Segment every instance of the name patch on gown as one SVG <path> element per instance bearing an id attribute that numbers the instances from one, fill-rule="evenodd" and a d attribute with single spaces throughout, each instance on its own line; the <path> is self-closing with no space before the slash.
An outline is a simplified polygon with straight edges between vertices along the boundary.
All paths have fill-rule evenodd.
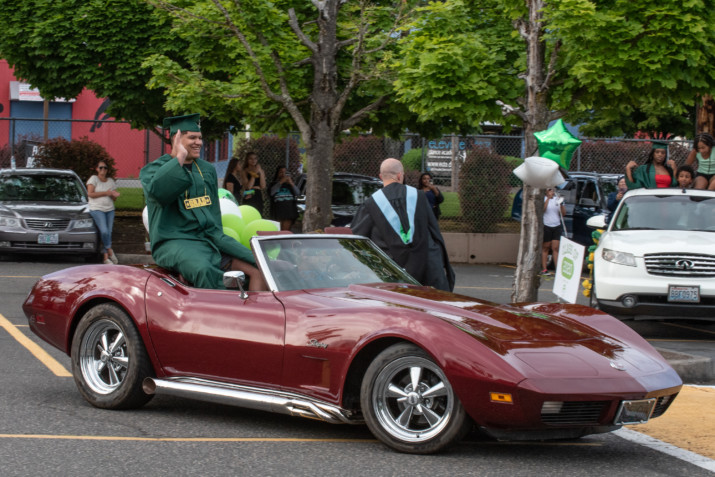
<path id="1" fill-rule="evenodd" d="M 207 195 L 199 197 L 193 198 L 188 198 L 184 200 L 184 205 L 186 209 L 198 208 L 211 205 L 211 201 L 210 196 Z"/>

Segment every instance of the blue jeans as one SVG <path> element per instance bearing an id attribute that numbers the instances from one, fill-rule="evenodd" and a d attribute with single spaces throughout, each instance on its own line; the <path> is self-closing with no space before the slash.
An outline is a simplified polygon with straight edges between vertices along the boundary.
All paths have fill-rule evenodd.
<path id="1" fill-rule="evenodd" d="M 115 211 L 113 210 L 106 212 L 95 210 L 90 210 L 90 213 L 99 231 L 101 241 L 103 245 L 102 253 L 107 253 L 107 249 L 112 248 L 112 231 Z"/>

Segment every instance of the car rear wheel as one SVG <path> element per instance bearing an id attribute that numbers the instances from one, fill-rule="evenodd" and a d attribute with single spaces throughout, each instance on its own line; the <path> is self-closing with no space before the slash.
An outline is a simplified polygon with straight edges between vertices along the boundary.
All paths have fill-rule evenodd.
<path id="1" fill-rule="evenodd" d="M 468 432 L 472 424 L 444 373 L 428 354 L 415 345 L 405 343 L 392 346 L 378 355 L 368 368 L 362 382 L 361 393 L 361 406 L 366 423 L 373 434 L 382 442 L 397 451 L 416 454 L 425 454 L 437 452 L 459 440 Z"/>
<path id="2" fill-rule="evenodd" d="M 153 376 L 153 370 L 140 336 L 132 320 L 122 309 L 113 304 L 105 303 L 92 308 L 82 317 L 74 335 L 71 353 L 73 375 L 79 391 L 87 401 L 96 407 L 110 409 L 126 409 L 140 407 L 153 397 L 144 393 L 142 383 L 145 377 Z"/>

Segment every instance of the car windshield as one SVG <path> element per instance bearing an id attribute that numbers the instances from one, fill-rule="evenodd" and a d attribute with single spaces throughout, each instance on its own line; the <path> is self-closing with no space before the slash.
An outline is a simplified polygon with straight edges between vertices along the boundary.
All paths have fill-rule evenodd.
<path id="1" fill-rule="evenodd" d="M 71 176 L 49 175 L 12 175 L 0 177 L 0 201 L 21 201 L 44 202 L 87 202 L 84 190 L 80 182 Z"/>
<path id="2" fill-rule="evenodd" d="M 333 181 L 333 187 L 332 204 L 337 206 L 350 205 L 360 205 L 375 192 L 383 186 L 379 183 L 357 182 L 349 182 Z"/>
<path id="3" fill-rule="evenodd" d="M 420 284 L 366 239 L 330 237 L 288 237 L 274 237 L 260 241 L 259 261 L 266 265 L 278 291 L 340 287 L 346 287 L 353 284 L 372 283 L 378 282 Z"/>
<path id="4" fill-rule="evenodd" d="M 624 200 L 618 214 L 612 222 L 612 230 L 694 230 L 715 231 L 715 198 L 710 197 L 682 194 L 676 195 L 660 195 L 638 196 L 629 197 Z"/>

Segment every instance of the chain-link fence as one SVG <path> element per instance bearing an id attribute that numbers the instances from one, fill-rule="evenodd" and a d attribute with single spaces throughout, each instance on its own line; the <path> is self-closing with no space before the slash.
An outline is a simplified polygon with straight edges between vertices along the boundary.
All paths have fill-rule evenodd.
<path id="1" fill-rule="evenodd" d="M 445 199 L 441 206 L 440 225 L 444 231 L 479 232 L 519 232 L 519 224 L 511 218 L 512 198 L 522 183 L 510 172 L 521 163 L 525 154 L 523 135 L 486 134 L 465 137 L 457 136 L 426 138 L 416 135 L 404 135 L 400 140 L 369 135 L 344 137 L 335 148 L 334 170 L 377 177 L 381 161 L 388 157 L 400 158 L 405 166 L 407 183 L 417 186 L 421 172 L 429 171 Z M 43 143 L 43 138 L 61 136 L 72 138 L 86 137 L 103 145 L 116 161 L 120 187 L 141 188 L 138 177 L 141 167 L 169 150 L 166 141 L 153 132 L 132 130 L 127 122 L 80 120 L 51 120 L 0 118 L 0 141 L 5 137 L 6 143 L 0 150 L 0 167 L 10 167 L 10 156 L 14 155 L 18 167 L 24 166 L 35 148 Z M 305 151 L 297 132 L 282 137 L 272 134 L 242 132 L 234 136 L 227 135 L 221 140 L 204 142 L 203 158 L 215 164 L 221 186 L 230 157 L 238 157 L 242 162 L 247 152 L 256 152 L 266 175 L 266 182 L 271 183 L 278 166 L 286 166 L 297 183 L 301 174 L 306 172 Z M 623 175 L 627 163 L 633 160 L 640 164 L 645 162 L 652 147 L 651 141 L 642 139 L 580 138 L 582 142 L 571 159 L 570 170 Z M 668 158 L 674 160 L 677 166 L 683 164 L 692 146 L 690 141 L 673 140 L 668 142 Z M 269 211 L 267 201 L 263 212 Z"/>

